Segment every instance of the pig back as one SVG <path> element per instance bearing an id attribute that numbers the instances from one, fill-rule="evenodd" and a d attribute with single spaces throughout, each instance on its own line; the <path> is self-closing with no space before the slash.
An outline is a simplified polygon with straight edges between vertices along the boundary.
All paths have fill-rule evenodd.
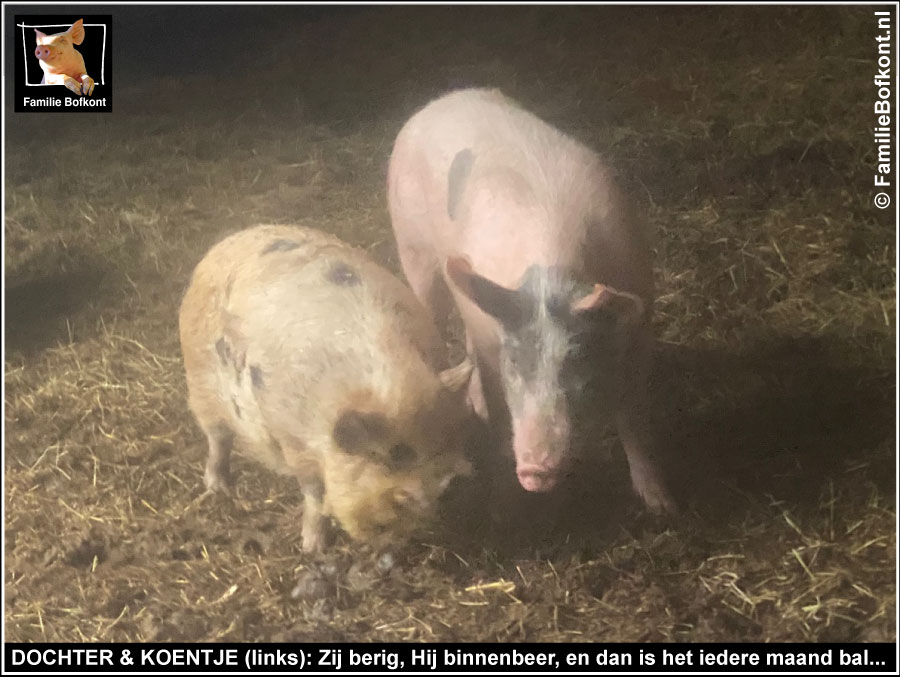
<path id="1" fill-rule="evenodd" d="M 562 266 L 586 283 L 601 282 L 651 300 L 652 288 L 647 231 L 634 214 L 612 171 L 594 151 L 535 116 L 497 90 L 469 89 L 452 92 L 434 101 L 413 115 L 398 135 L 390 166 L 389 187 L 392 214 L 399 239 L 418 248 L 429 247 L 440 264 L 448 255 L 463 254 L 469 258 L 475 270 L 501 284 L 514 288 L 530 265 Z M 413 233 L 405 233 L 404 222 L 423 225 Z"/>

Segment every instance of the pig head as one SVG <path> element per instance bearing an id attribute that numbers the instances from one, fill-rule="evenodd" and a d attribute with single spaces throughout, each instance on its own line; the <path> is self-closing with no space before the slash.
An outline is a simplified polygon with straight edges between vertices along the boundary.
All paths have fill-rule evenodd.
<path id="1" fill-rule="evenodd" d="M 530 491 L 552 490 L 573 459 L 573 420 L 591 420 L 601 410 L 614 410 L 624 379 L 619 371 L 634 336 L 645 320 L 644 304 L 639 297 L 598 283 L 591 289 L 579 284 L 562 268 L 530 265 L 516 289 L 506 288 L 474 272 L 468 258 L 453 255 L 446 261 L 446 274 L 456 289 L 484 315 L 477 317 L 464 305 L 468 328 L 480 323 L 484 333 L 496 335 L 496 363 L 481 358 L 482 381 L 500 388 L 509 413 L 517 475 L 522 487 Z"/>
<path id="2" fill-rule="evenodd" d="M 85 35 L 83 20 L 79 19 L 65 32 L 49 35 L 35 29 L 36 39 L 35 54 L 44 73 L 42 83 L 63 85 L 77 95 L 92 95 L 95 85 L 94 80 L 87 75 L 83 57 L 73 46 L 83 43 Z"/>

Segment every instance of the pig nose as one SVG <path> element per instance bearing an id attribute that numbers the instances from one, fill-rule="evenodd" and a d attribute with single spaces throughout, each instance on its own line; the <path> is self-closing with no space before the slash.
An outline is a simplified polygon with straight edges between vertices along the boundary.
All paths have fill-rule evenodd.
<path id="1" fill-rule="evenodd" d="M 50 54 L 49 48 L 38 46 L 35 51 L 36 58 L 43 59 L 47 58 Z"/>
<path id="2" fill-rule="evenodd" d="M 522 465 L 517 468 L 517 476 L 522 487 L 528 491 L 535 492 L 546 492 L 551 490 L 557 485 L 559 478 L 557 470 L 535 465 Z"/>
<path id="3" fill-rule="evenodd" d="M 567 422 L 547 423 L 533 445 L 521 445 L 516 448 L 517 466 L 517 476 L 522 487 L 528 491 L 537 492 L 547 492 L 554 488 L 569 464 L 571 453 L 569 446 L 570 438 L 570 428 Z"/>
<path id="4" fill-rule="evenodd" d="M 395 505 L 407 511 L 415 513 L 423 513 L 427 511 L 429 503 L 419 487 L 407 487 L 405 488 L 398 488 L 394 490 L 393 498 Z"/>

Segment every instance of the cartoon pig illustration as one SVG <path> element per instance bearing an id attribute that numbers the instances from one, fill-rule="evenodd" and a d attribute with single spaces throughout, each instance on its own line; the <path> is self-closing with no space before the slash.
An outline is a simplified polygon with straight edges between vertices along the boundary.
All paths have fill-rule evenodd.
<path id="1" fill-rule="evenodd" d="M 442 492 L 455 477 L 471 472 L 463 451 L 471 416 L 465 392 L 473 366 L 467 361 L 447 369 L 446 347 L 426 312 L 407 286 L 359 249 L 311 228 L 265 225 L 235 233 L 214 246 L 197 266 L 180 308 L 179 322 L 190 407 L 210 442 L 205 481 L 211 491 L 228 488 L 231 447 L 277 472 L 297 479 L 303 494 L 302 547 L 307 552 L 321 551 L 328 517 L 332 517 L 355 540 L 377 543 L 396 540 L 430 517 Z"/>
<path id="2" fill-rule="evenodd" d="M 531 114 L 497 90 L 471 89 L 452 92 L 429 103 L 407 122 L 396 139 L 388 170 L 388 202 L 402 267 L 414 291 L 441 324 L 455 301 L 465 325 L 468 353 L 477 365 L 470 384 L 470 399 L 479 415 L 490 423 L 514 457 L 519 485 L 531 492 L 550 492 L 572 468 L 572 463 L 590 443 L 590 425 L 605 418 L 616 425 L 628 459 L 633 487 L 652 511 L 672 511 L 676 508 L 657 465 L 649 432 L 649 412 L 644 384 L 652 342 L 649 317 L 653 299 L 653 279 L 649 244 L 612 172 L 595 152 Z"/>
<path id="3" fill-rule="evenodd" d="M 79 96 L 92 94 L 96 82 L 87 74 L 83 57 L 73 46 L 83 43 L 85 32 L 82 19 L 78 19 L 67 31 L 51 35 L 47 35 L 36 29 L 35 30 L 37 44 L 35 54 L 44 73 L 42 84 L 63 85 Z"/>

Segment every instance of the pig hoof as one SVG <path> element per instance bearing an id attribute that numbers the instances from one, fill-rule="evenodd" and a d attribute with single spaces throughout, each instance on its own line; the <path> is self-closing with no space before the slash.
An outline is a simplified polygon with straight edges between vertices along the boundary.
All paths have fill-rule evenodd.
<path id="1" fill-rule="evenodd" d="M 305 529 L 302 535 L 302 549 L 304 552 L 309 554 L 321 552 L 323 548 L 325 539 L 324 528 L 317 528 L 313 529 Z"/>
<path id="2" fill-rule="evenodd" d="M 635 489 L 643 501 L 649 511 L 655 514 L 665 514 L 674 515 L 679 512 L 678 506 L 672 498 L 668 491 L 662 484 L 655 484 Z"/>
<path id="3" fill-rule="evenodd" d="M 64 83 L 65 87 L 71 91 L 79 96 L 83 95 L 82 94 L 82 85 L 75 80 L 69 79 Z"/>
<path id="4" fill-rule="evenodd" d="M 642 499 L 648 510 L 657 514 L 677 514 L 679 510 L 667 487 L 658 467 L 640 458 L 628 458 L 631 466 L 631 478 L 633 489 Z"/>
<path id="5" fill-rule="evenodd" d="M 82 86 L 82 90 L 83 94 L 91 96 L 94 89 L 95 83 L 92 78 L 88 77 L 83 81 Z"/>

